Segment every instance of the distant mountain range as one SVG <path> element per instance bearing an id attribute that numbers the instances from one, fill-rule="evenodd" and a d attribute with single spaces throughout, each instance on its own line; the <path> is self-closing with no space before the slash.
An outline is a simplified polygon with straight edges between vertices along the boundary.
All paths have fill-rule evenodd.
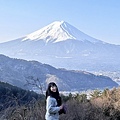
<path id="1" fill-rule="evenodd" d="M 35 90 L 37 88 L 34 86 L 25 86 L 27 82 L 28 83 L 36 83 L 37 85 L 42 85 L 44 91 L 46 89 L 46 85 L 50 82 L 53 81 L 59 86 L 59 90 L 64 91 L 79 91 L 91 89 L 100 89 L 116 87 L 119 85 L 110 78 L 105 76 L 91 74 L 91 73 L 83 71 L 79 71 L 62 69 L 58 69 L 46 64 L 43 64 L 39 62 L 35 61 L 28 61 L 20 59 L 15 59 L 7 57 L 3 55 L 0 55 L 0 81 L 6 82 L 11 84 L 22 88 L 31 90 Z M 39 82 L 37 81 L 38 79 L 39 81 Z M 41 82 L 38 84 L 37 83 Z M 33 84 L 29 84 L 31 85 Z"/>
<path id="2" fill-rule="evenodd" d="M 59 68 L 73 69 L 80 70 L 93 71 L 102 70 L 113 71 L 120 70 L 120 63 L 119 65 L 120 57 L 120 45 L 115 45 L 107 43 L 104 42 L 91 37 L 85 34 L 73 26 L 66 22 L 62 21 L 56 21 L 47 26 L 43 28 L 24 37 L 18 39 L 3 43 L 0 44 L 0 53 L 8 56 L 14 58 L 18 58 L 28 60 L 36 60 L 42 63 L 45 63 L 53 66 Z"/>

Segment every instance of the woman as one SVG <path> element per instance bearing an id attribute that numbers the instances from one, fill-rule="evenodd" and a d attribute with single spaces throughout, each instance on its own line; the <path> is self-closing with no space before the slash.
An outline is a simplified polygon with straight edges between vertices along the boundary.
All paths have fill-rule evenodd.
<path id="1" fill-rule="evenodd" d="M 46 112 L 45 119 L 48 120 L 59 120 L 59 114 L 60 114 L 64 113 L 65 115 L 65 112 L 63 104 L 62 106 L 61 97 L 60 98 L 59 93 L 57 85 L 53 82 L 52 82 L 48 84 L 48 87 L 46 93 Z"/>

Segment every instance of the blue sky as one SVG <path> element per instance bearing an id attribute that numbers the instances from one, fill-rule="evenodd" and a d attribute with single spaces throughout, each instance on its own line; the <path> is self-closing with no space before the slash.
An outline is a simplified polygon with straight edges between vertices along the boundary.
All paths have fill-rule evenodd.
<path id="1" fill-rule="evenodd" d="M 80 30 L 81 31 L 93 37 L 106 42 L 114 44 L 119 44 L 120 46 L 120 0 L 0 0 L 0 42 L 3 42 L 19 38 L 31 33 L 55 21 L 61 20 L 65 21 L 69 23 Z"/>

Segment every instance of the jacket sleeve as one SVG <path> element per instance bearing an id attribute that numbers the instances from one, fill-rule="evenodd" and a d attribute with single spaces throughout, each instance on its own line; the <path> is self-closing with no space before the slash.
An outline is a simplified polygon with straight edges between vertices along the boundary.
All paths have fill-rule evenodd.
<path id="1" fill-rule="evenodd" d="M 57 107 L 55 104 L 56 100 L 55 102 L 54 98 L 48 97 L 47 100 L 47 111 L 50 113 L 58 113 L 60 111 L 60 107 Z"/>

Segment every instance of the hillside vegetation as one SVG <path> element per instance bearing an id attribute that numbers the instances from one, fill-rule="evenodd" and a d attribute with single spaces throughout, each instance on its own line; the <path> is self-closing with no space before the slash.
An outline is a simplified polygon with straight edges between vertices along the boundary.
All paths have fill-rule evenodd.
<path id="1" fill-rule="evenodd" d="M 93 91 L 90 95 L 91 96 L 90 99 L 87 99 L 87 95 L 85 94 L 77 94 L 75 95 L 69 94 L 69 96 L 65 96 L 61 94 L 63 102 L 67 107 L 67 114 L 63 114 L 60 116 L 60 120 L 120 120 L 120 88 L 113 88 L 112 90 L 106 89 L 102 92 L 98 90 Z M 29 94 L 24 94 L 27 93 L 22 91 L 24 90 L 15 87 L 15 90 L 13 86 L 7 87 L 9 88 L 5 87 L 9 84 L 4 83 L 0 83 L 1 84 L 2 84 L 3 88 L 0 85 L 0 88 L 5 90 L 5 88 L 7 92 L 3 93 L 3 91 L 1 92 L 0 93 L 3 97 L 5 93 L 6 98 L 10 104 L 8 104 L 6 108 L 2 108 L 0 112 L 0 120 L 44 120 L 45 112 L 45 99 L 44 97 L 40 97 L 39 95 L 32 92 L 29 92 Z M 2 96 L 0 100 L 1 102 L 1 106 L 3 105 L 5 106 L 6 104 L 5 99 L 3 100 Z M 18 101 L 21 101 L 21 97 L 24 102 L 20 102 L 18 105 Z M 10 95 L 14 99 L 9 99 Z M 8 88 L 10 91 L 12 92 L 8 92 Z M 18 94 L 19 92 L 19 96 Z M 24 97 L 24 101 L 23 99 Z"/>
<path id="2" fill-rule="evenodd" d="M 42 99 L 43 95 L 40 95 L 32 91 L 24 90 L 18 87 L 8 84 L 9 83 L 0 82 L 0 111 L 1 111 L 10 107 L 20 106 L 28 103 L 34 99 L 39 100 L 37 99 Z"/>

